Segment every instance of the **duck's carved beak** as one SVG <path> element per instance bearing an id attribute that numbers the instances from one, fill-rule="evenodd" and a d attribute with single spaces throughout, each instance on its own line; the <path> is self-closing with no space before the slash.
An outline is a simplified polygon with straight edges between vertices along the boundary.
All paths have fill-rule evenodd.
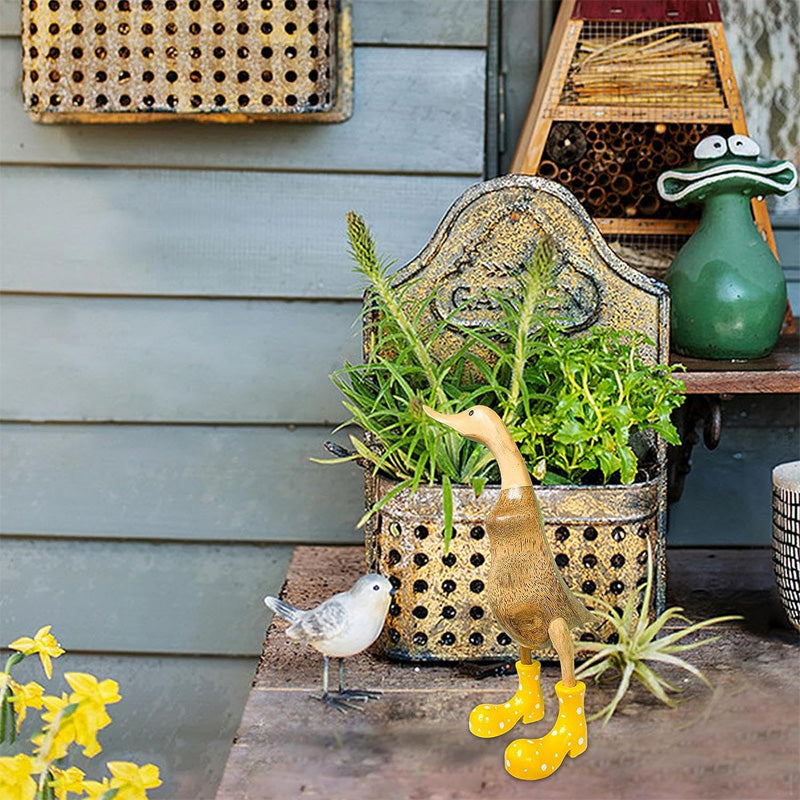
<path id="1" fill-rule="evenodd" d="M 424 411 L 428 416 L 436 421 L 448 426 L 449 427 L 454 427 L 453 422 L 459 415 L 456 414 L 450 415 L 440 413 L 429 407 L 423 404 L 422 407 Z"/>
<path id="2" fill-rule="evenodd" d="M 475 440 L 474 424 L 465 411 L 455 414 L 443 414 L 423 404 L 422 408 L 427 415 L 434 420 L 454 430 L 463 436 Z"/>

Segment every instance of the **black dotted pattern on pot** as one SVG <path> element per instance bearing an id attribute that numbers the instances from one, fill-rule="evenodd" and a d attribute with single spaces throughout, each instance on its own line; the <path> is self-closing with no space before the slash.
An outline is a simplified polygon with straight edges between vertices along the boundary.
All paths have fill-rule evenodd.
<path id="1" fill-rule="evenodd" d="M 380 643 L 386 654 L 415 659 L 442 659 L 516 657 L 519 647 L 495 624 L 486 596 L 490 560 L 489 541 L 481 524 L 456 522 L 456 532 L 447 555 L 443 551 L 441 523 L 431 519 L 409 519 L 403 514 L 393 519 L 388 503 L 374 535 L 386 538 L 375 550 L 379 555 L 378 570 L 388 576 L 398 590 Z M 651 515 L 638 520 L 559 524 L 546 524 L 546 534 L 555 560 L 569 587 L 588 596 L 586 601 L 590 608 L 592 598 L 599 597 L 619 607 L 644 579 L 647 560 L 647 541 L 656 548 L 655 509 Z M 576 632 L 576 637 L 586 641 L 611 640 L 613 630 L 601 625 Z M 419 537 L 420 528 L 435 535 Z M 551 658 L 554 652 L 539 654 Z"/>
<path id="2" fill-rule="evenodd" d="M 151 112 L 165 114 L 239 113 L 258 116 L 330 111 L 335 92 L 335 19 L 331 0 L 22 0 L 23 92 L 26 110 L 36 113 L 98 115 Z"/>

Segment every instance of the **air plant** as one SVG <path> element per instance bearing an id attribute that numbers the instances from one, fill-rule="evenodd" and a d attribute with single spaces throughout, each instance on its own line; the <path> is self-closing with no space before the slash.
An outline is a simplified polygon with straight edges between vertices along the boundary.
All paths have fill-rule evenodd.
<path id="1" fill-rule="evenodd" d="M 648 544 L 648 562 L 646 580 L 637 590 L 631 593 L 621 612 L 599 597 L 585 598 L 594 608 L 595 616 L 612 625 L 618 641 L 612 643 L 580 641 L 580 648 L 596 651 L 576 672 L 576 677 L 583 679 L 594 677 L 596 683 L 604 677 L 612 679 L 619 674 L 619 684 L 615 695 L 609 703 L 589 719 L 604 718 L 604 725 L 610 720 L 634 678 L 667 706 L 674 707 L 679 703 L 668 692 L 677 693 L 683 690 L 668 681 L 655 670 L 653 662 L 677 667 L 687 671 L 712 688 L 706 676 L 696 667 L 677 655 L 717 640 L 717 636 L 687 643 L 681 641 L 687 637 L 710 626 L 743 618 L 736 615 L 722 616 L 693 623 L 681 613 L 682 607 L 670 607 L 650 623 L 646 613 L 637 613 L 637 609 L 649 609 L 654 583 L 652 550 Z M 656 638 L 669 622 L 687 623 L 683 627 L 660 638 Z"/>

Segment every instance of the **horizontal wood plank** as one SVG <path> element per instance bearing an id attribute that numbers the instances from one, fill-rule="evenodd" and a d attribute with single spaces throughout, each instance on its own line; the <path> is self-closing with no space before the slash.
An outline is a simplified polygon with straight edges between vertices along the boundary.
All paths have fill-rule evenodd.
<path id="1" fill-rule="evenodd" d="M 346 236 L 345 213 L 354 208 L 367 219 L 381 251 L 406 264 L 422 249 L 452 202 L 479 178 L 328 174 L 307 174 L 190 170 L 137 170 L 6 166 L 0 180 L 0 239 L 3 243 L 2 287 L 5 291 L 104 294 L 276 297 L 358 297 L 363 283 L 353 272 Z M 48 235 L 32 236 L 31 215 L 40 216 Z"/>
<path id="2" fill-rule="evenodd" d="M 322 444 L 331 435 L 327 427 L 247 427 L 68 425 L 11 425 L 2 426 L 0 456 L 0 504 L 4 534 L 216 541 L 357 543 L 363 536 L 355 527 L 363 508 L 362 470 L 350 464 L 330 466 L 311 463 L 310 457 L 327 456 Z"/>
<path id="3" fill-rule="evenodd" d="M 31 421 L 89 421 L 269 423 L 337 423 L 349 416 L 328 376 L 347 361 L 360 360 L 359 302 L 296 302 L 78 298 L 13 295 L 0 298 L 0 332 L 3 341 L 1 419 Z"/>
<path id="4" fill-rule="evenodd" d="M 437 0 L 434 4 L 427 0 L 356 0 L 353 4 L 353 37 L 356 44 L 422 45 L 476 47 L 486 46 L 487 26 L 487 0 Z M 0 0 L 0 36 L 18 36 L 20 32 L 20 0 Z"/>
<path id="5" fill-rule="evenodd" d="M 289 546 L 158 544 L 124 542 L 5 539 L 2 544 L 4 566 L 0 610 L 4 632 L 30 635 L 42 625 L 51 623 L 64 647 L 79 651 L 258 655 L 268 614 L 262 596 L 280 591 L 293 548 Z M 169 624 L 151 624 L 168 614 Z M 31 580 L 35 575 L 52 577 L 47 580 Z"/>
<path id="6" fill-rule="evenodd" d="M 485 47 L 487 43 L 487 0 L 401 0 L 355 0 L 353 7 L 353 20 L 354 40 L 359 43 L 382 44 L 402 44 Z"/>
<path id="7" fill-rule="evenodd" d="M 7 163 L 72 164 L 116 166 L 153 166 L 280 170 L 450 174 L 481 175 L 483 167 L 484 110 L 484 53 L 477 50 L 385 48 L 357 48 L 354 55 L 356 76 L 353 118 L 343 123 L 294 125 L 289 123 L 234 124 L 227 125 L 168 122 L 149 125 L 44 125 L 31 122 L 22 108 L 19 85 L 20 58 L 18 40 L 4 39 L 0 41 L 0 100 L 4 129 L 0 145 L 0 160 Z"/>
<path id="8" fill-rule="evenodd" d="M 792 227 L 787 226 L 775 227 L 773 231 L 775 237 L 776 245 L 783 268 L 797 268 L 800 264 L 800 222 Z"/>
<path id="9" fill-rule="evenodd" d="M 15 37 L 20 35 L 21 25 L 21 3 L 14 0 L 0 0 L 0 36 L 5 37 Z"/>
<path id="10" fill-rule="evenodd" d="M 738 362 L 693 358 L 675 353 L 671 357 L 670 362 L 685 364 L 687 372 L 678 376 L 684 381 L 687 394 L 748 394 L 793 393 L 800 392 L 800 350 L 798 346 L 798 334 L 781 336 L 772 352 L 764 358 Z"/>

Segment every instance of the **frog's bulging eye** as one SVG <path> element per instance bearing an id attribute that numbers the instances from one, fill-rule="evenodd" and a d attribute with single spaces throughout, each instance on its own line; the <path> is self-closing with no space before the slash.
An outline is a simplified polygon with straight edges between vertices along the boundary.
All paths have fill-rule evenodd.
<path id="1" fill-rule="evenodd" d="M 753 157 L 760 155 L 760 147 L 754 140 L 744 135 L 737 134 L 729 137 L 727 141 L 730 152 L 734 155 Z"/>
<path id="2" fill-rule="evenodd" d="M 712 135 L 699 142 L 695 148 L 694 152 L 694 156 L 697 160 L 715 158 L 725 155 L 728 151 L 727 144 L 725 138 L 719 135 Z"/>

